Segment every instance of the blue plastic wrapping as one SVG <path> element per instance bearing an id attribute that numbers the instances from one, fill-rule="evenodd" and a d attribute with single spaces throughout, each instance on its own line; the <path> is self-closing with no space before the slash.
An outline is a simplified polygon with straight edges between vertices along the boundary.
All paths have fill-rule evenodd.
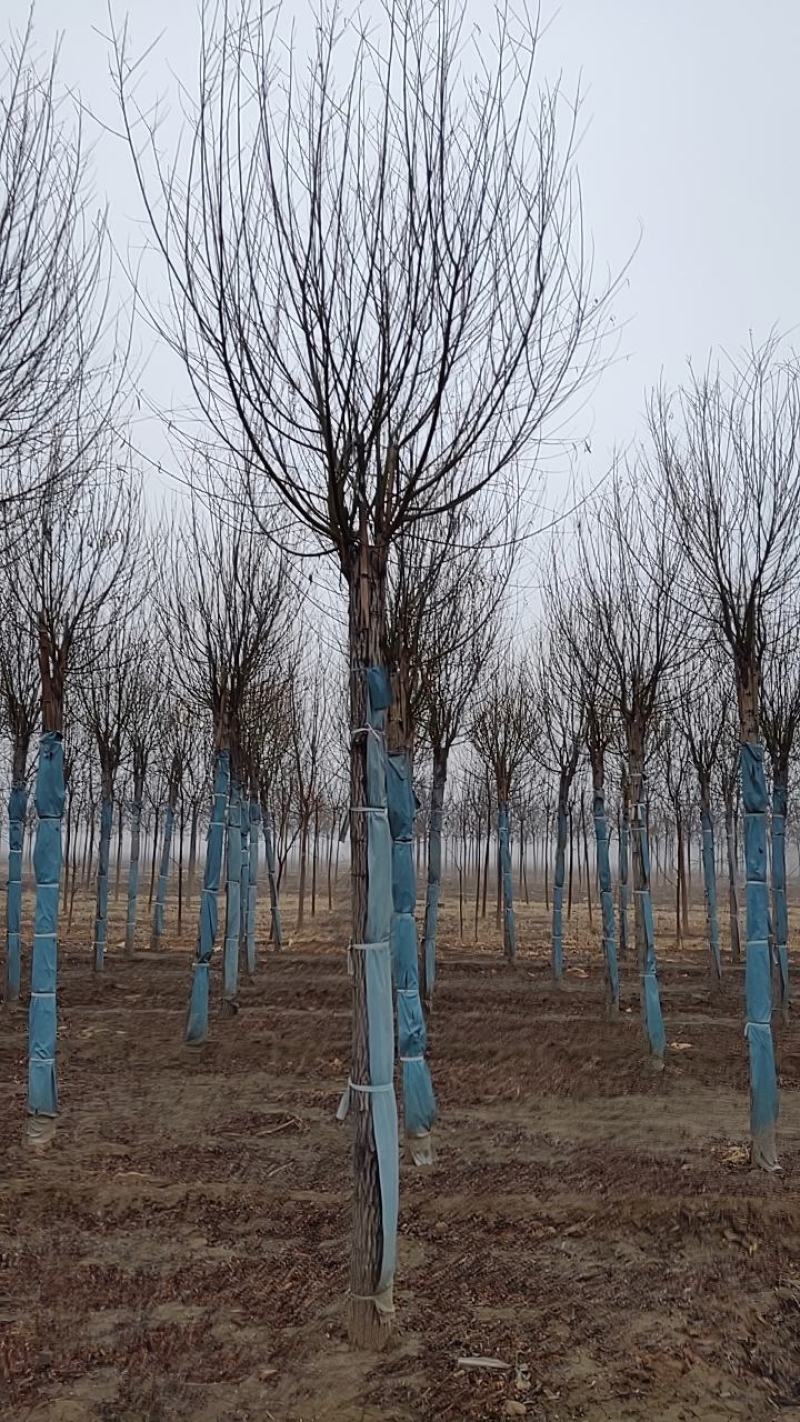
<path id="1" fill-rule="evenodd" d="M 512 961 L 516 958 L 517 944 L 516 918 L 513 902 L 513 890 L 511 856 L 509 804 L 505 801 L 500 801 L 498 808 L 498 829 L 500 869 L 502 889 L 504 948 L 507 957 Z"/>
<path id="2" fill-rule="evenodd" d="M 110 850 L 113 823 L 113 813 L 114 803 L 112 795 L 104 795 L 101 801 L 100 827 L 94 947 L 94 971 L 103 971 L 107 940 Z"/>
<path id="3" fill-rule="evenodd" d="M 209 974 L 218 925 L 218 899 L 220 883 L 226 812 L 230 775 L 230 759 L 227 750 L 219 750 L 216 755 L 212 815 L 208 832 L 197 946 L 187 1018 L 185 1039 L 188 1044 L 195 1045 L 205 1042 L 208 1032 L 209 1004 Z"/>
<path id="4" fill-rule="evenodd" d="M 629 823 L 627 801 L 624 797 L 619 822 L 618 902 L 619 906 L 619 950 L 621 958 L 626 958 L 628 951 L 628 916 L 629 894 Z"/>
<path id="5" fill-rule="evenodd" d="M 277 871 L 274 843 L 274 834 L 271 817 L 268 812 L 262 810 L 262 817 L 270 902 L 272 938 L 277 949 L 282 949 L 283 945 L 281 917 L 278 892 Z"/>
<path id="6" fill-rule="evenodd" d="M 788 913 L 786 879 L 786 851 L 785 838 L 788 797 L 788 787 L 782 777 L 776 774 L 773 787 L 771 831 L 773 911 L 773 923 L 781 1010 L 785 1015 L 789 1008 Z"/>
<path id="7" fill-rule="evenodd" d="M 702 858 L 707 916 L 707 921 L 712 973 L 717 982 L 722 978 L 722 967 L 718 910 L 714 834 L 712 818 L 708 806 L 702 805 L 701 812 Z"/>
<path id="8" fill-rule="evenodd" d="M 399 1206 L 399 1165 L 398 1120 L 394 1086 L 394 1038 L 391 943 L 392 905 L 392 845 L 387 808 L 387 758 L 385 744 L 386 712 L 392 700 L 388 675 L 383 668 L 371 667 L 366 670 L 368 722 L 366 741 L 366 807 L 354 809 L 354 813 L 365 813 L 367 822 L 367 919 L 364 944 L 351 945 L 351 951 L 363 953 L 368 1022 L 369 1082 L 348 1084 L 338 1112 L 340 1119 L 347 1113 L 353 1092 L 364 1095 L 369 1102 L 380 1184 L 382 1240 L 381 1268 L 374 1295 L 377 1308 L 391 1309 L 391 1290 L 395 1270 L 397 1225 Z"/>
<path id="9" fill-rule="evenodd" d="M 431 1001 L 436 979 L 436 943 L 441 883 L 442 829 L 444 796 L 447 772 L 447 757 L 434 755 L 428 852 L 428 867 L 424 927 L 424 991 L 427 1001 Z"/>
<path id="10" fill-rule="evenodd" d="M 60 873 L 61 869 L 61 826 L 65 797 L 62 737 L 56 732 L 47 732 L 40 737 L 35 801 L 38 817 L 34 857 L 36 893 L 29 1024 L 28 1110 L 33 1115 L 56 1116 L 58 1107 L 56 1068 L 57 1024 L 57 959 Z"/>
<path id="11" fill-rule="evenodd" d="M 620 988 L 610 860 L 608 826 L 603 789 L 598 786 L 593 791 L 593 811 L 597 856 L 598 878 L 600 888 L 603 946 L 609 1010 L 615 1013 L 619 1007 Z"/>
<path id="12" fill-rule="evenodd" d="M 131 807 L 131 856 L 129 866 L 125 941 L 127 950 L 131 951 L 134 947 L 136 926 L 140 867 L 140 838 L 142 811 L 142 801 L 134 801 Z"/>
<path id="13" fill-rule="evenodd" d="M 652 1056 L 657 1062 L 663 1060 L 666 1048 L 666 1038 L 658 982 L 654 924 L 650 883 L 650 862 L 649 841 L 645 804 L 639 803 L 634 806 L 633 828 L 637 838 L 640 880 L 635 889 L 643 946 L 640 966 L 642 999 L 646 1030 Z"/>
<path id="14" fill-rule="evenodd" d="M 238 992 L 239 949 L 241 922 L 241 879 L 242 873 L 241 790 L 236 780 L 231 780 L 228 810 L 227 845 L 226 918 L 226 925 L 223 964 L 223 999 L 227 1004 L 235 1003 Z"/>
<path id="15" fill-rule="evenodd" d="M 766 868 L 766 824 L 768 803 L 762 748 L 757 742 L 742 742 L 740 759 L 744 820 L 747 928 L 745 990 L 747 1019 L 745 1030 L 749 1045 L 751 1138 L 754 1163 L 773 1169 L 777 1166 L 775 1136 L 778 1113 L 778 1091 L 771 1024 L 771 978 L 769 944 L 769 913 Z"/>
<path id="16" fill-rule="evenodd" d="M 25 784 L 12 785 L 8 803 L 9 837 L 7 906 L 7 933 L 5 994 L 7 1002 L 15 1002 L 19 999 L 21 983 L 22 872 L 25 821 L 27 809 L 27 793 Z"/>
<path id="17" fill-rule="evenodd" d="M 416 809 L 410 756 L 402 752 L 389 754 L 387 782 L 388 815 L 392 841 L 392 883 L 393 911 L 391 925 L 392 957 L 397 1004 L 398 1053 L 402 1069 L 405 1134 L 411 1142 L 412 1155 L 418 1163 L 431 1163 L 429 1146 L 415 1148 L 412 1142 L 428 1138 L 436 1116 L 436 1103 L 429 1069 L 425 1057 L 427 1038 L 419 991 L 418 944 L 415 914 L 416 904 L 416 881 L 413 834 Z"/>
<path id="18" fill-rule="evenodd" d="M 240 890 L 239 958 L 246 954 L 249 906 L 250 902 L 249 886 L 250 882 L 249 866 L 250 860 L 250 813 L 248 796 L 242 791 L 241 804 L 241 857 Z M 247 968 L 249 974 L 249 962 L 245 959 Z"/>
<path id="19" fill-rule="evenodd" d="M 563 979 L 564 965 L 563 942 L 563 894 L 565 878 L 565 856 L 568 820 L 567 815 L 567 807 L 564 796 L 560 793 L 557 811 L 556 832 L 556 852 L 553 891 L 551 960 L 552 975 L 555 982 L 559 982 Z"/>
<path id="20" fill-rule="evenodd" d="M 253 797 L 249 802 L 249 857 L 248 880 L 248 902 L 246 944 L 246 958 L 248 974 L 252 977 L 255 973 L 257 965 L 256 932 L 257 897 L 259 835 L 261 827 L 261 811 L 259 801 Z"/>
<path id="21" fill-rule="evenodd" d="M 158 948 L 165 931 L 165 908 L 171 858 L 171 844 L 174 826 L 175 812 L 172 803 L 168 802 L 165 808 L 162 835 L 162 845 L 159 866 L 159 871 L 156 895 L 153 911 L 153 919 L 151 935 L 151 948 Z"/>

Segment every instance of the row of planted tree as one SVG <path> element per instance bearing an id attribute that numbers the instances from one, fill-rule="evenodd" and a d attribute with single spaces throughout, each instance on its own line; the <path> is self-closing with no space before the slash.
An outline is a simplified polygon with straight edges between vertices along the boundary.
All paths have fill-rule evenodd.
<path id="1" fill-rule="evenodd" d="M 208 832 L 185 1038 L 205 1039 L 225 840 L 228 847 L 222 1002 L 234 1005 L 241 943 L 254 967 L 248 928 L 253 856 L 259 818 L 269 860 L 279 766 L 294 755 L 296 821 L 309 834 L 314 733 L 298 727 L 323 706 L 348 750 L 343 775 L 350 836 L 352 1060 L 341 1116 L 352 1107 L 354 1172 L 350 1328 L 354 1342 L 380 1342 L 391 1319 L 399 1195 L 395 1020 L 407 1134 L 415 1161 L 429 1161 L 434 1110 L 418 975 L 414 841 L 414 754 L 430 756 L 430 846 L 421 961 L 427 998 L 432 993 L 447 775 L 471 744 L 496 802 L 505 952 L 517 954 L 511 829 L 536 784 L 556 783 L 552 958 L 554 978 L 563 977 L 563 900 L 570 803 L 580 765 L 588 759 L 608 1004 L 613 1017 L 621 987 L 609 824 L 620 804 L 619 875 L 631 879 L 643 1027 L 653 1061 L 665 1057 L 652 902 L 649 821 L 660 776 L 683 825 L 686 757 L 698 782 L 713 970 L 723 966 L 714 917 L 713 797 L 732 805 L 730 739 L 738 740 L 746 888 L 746 1030 L 750 1055 L 752 1161 L 775 1170 L 778 1097 L 772 1033 L 771 944 L 788 1002 L 784 802 L 797 718 L 795 616 L 800 565 L 800 374 L 775 343 L 651 398 L 644 444 L 559 515 L 548 553 L 535 495 L 543 456 L 563 425 L 565 402 L 596 375 L 608 349 L 614 283 L 599 284 L 591 265 L 574 162 L 574 114 L 538 83 L 538 36 L 522 14 L 497 11 L 493 44 L 473 51 L 446 0 L 388 7 L 372 30 L 341 24 L 338 10 L 314 27 L 305 64 L 272 15 L 244 0 L 205 17 L 195 99 L 181 93 L 189 140 L 169 156 L 128 30 L 109 38 L 122 145 L 140 189 L 149 247 L 129 286 L 186 383 L 174 410 L 150 399 L 170 447 L 175 496 L 160 516 L 142 493 L 136 323 L 116 317 L 105 216 L 91 217 L 80 129 L 51 69 L 35 63 L 30 36 L 4 54 L 0 96 L 0 432 L 5 703 L 12 744 L 9 959 L 19 955 L 21 832 L 29 741 L 37 730 L 34 924 L 29 1021 L 30 1139 L 49 1135 L 56 1115 L 57 966 L 65 804 L 96 755 L 101 802 L 94 965 L 105 958 L 113 810 L 122 763 L 130 778 L 133 913 L 147 764 L 165 774 L 168 817 L 187 775 L 210 773 Z M 768 801 L 763 736 L 772 756 L 773 915 L 767 884 Z M 316 626 L 322 654 L 305 657 L 309 626 Z M 163 832 L 158 895 L 171 859 Z M 156 264 L 162 275 L 154 296 L 144 282 Z"/>

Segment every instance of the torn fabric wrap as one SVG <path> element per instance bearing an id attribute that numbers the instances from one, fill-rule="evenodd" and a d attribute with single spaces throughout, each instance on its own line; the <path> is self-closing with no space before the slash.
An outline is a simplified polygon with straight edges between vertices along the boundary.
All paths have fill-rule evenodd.
<path id="1" fill-rule="evenodd" d="M 236 781 L 231 781 L 228 811 L 227 848 L 226 921 L 226 928 L 223 965 L 223 1000 L 228 1003 L 235 1002 L 238 991 L 238 972 L 241 917 L 242 836 L 241 829 L 241 790 Z"/>
<path id="2" fill-rule="evenodd" d="M 29 1028 L 28 1108 L 31 1114 L 55 1116 L 58 1108 L 56 1076 L 57 1018 L 57 945 L 61 859 L 61 823 L 65 798 L 62 738 L 58 732 L 46 732 L 40 738 L 36 790 L 38 821 L 34 854 L 36 893 Z"/>
<path id="3" fill-rule="evenodd" d="M 391 925 L 392 957 L 397 1004 L 398 1053 L 402 1067 L 404 1120 L 407 1137 L 421 1139 L 428 1136 L 436 1116 L 435 1098 L 429 1069 L 425 1057 L 427 1038 L 419 991 L 418 968 L 418 945 L 415 915 L 416 899 L 416 881 L 413 834 L 416 811 L 410 756 L 403 752 L 389 754 L 387 783 L 389 824 L 392 838 L 392 883 L 393 911 Z M 422 1163 L 429 1150 L 421 1153 L 417 1163 Z"/>
<path id="4" fill-rule="evenodd" d="M 274 844 L 274 831 L 271 817 L 268 811 L 262 809 L 262 813 L 266 863 L 267 867 L 270 902 L 272 937 L 277 949 L 282 949 L 283 945 L 281 916 L 279 903 L 276 862 Z"/>
<path id="5" fill-rule="evenodd" d="M 151 947 L 157 947 L 165 932 L 165 909 L 171 854 L 171 845 L 174 823 L 175 813 L 171 798 L 164 810 L 163 837 L 152 931 Z"/>
<path id="6" fill-rule="evenodd" d="M 513 903 L 513 892 L 510 835 L 509 806 L 507 801 L 500 801 L 498 808 L 498 829 L 500 869 L 502 885 L 504 948 L 507 957 L 511 960 L 515 960 L 517 949 L 517 938 L 515 913 Z"/>
<path id="7" fill-rule="evenodd" d="M 125 941 L 127 951 L 132 951 L 135 942 L 140 860 L 140 838 L 142 811 L 142 801 L 133 802 L 131 809 L 131 853 L 129 867 Z"/>
<path id="8" fill-rule="evenodd" d="M 252 977 L 255 973 L 257 964 L 256 941 L 256 923 L 259 837 L 261 826 L 261 812 L 258 800 L 254 798 L 249 801 L 250 841 L 248 885 L 248 902 L 246 948 L 247 972 Z"/>
<path id="9" fill-rule="evenodd" d="M 94 971 L 103 971 L 107 937 L 110 847 L 113 823 L 114 796 L 108 795 L 102 797 L 101 806 L 96 912 L 94 946 Z"/>
<path id="10" fill-rule="evenodd" d="M 637 803 L 634 807 L 634 831 L 637 837 L 641 881 L 636 888 L 637 912 L 640 916 L 642 940 L 642 955 L 640 967 L 642 996 L 646 1030 L 651 1052 L 656 1061 L 663 1060 L 666 1047 L 666 1038 L 658 984 L 654 924 L 650 883 L 650 856 L 645 804 Z"/>
<path id="11" fill-rule="evenodd" d="M 383 668 L 372 667 L 365 670 L 369 729 L 366 735 L 366 806 L 353 808 L 353 812 L 365 814 L 367 834 L 367 910 L 364 943 L 352 947 L 364 956 L 368 1028 L 369 1082 L 349 1084 L 339 1109 L 340 1118 L 345 1114 L 353 1092 L 364 1094 L 369 1102 L 378 1167 L 381 1201 L 382 1261 L 374 1296 L 377 1308 L 389 1308 L 395 1267 L 397 1226 L 399 1203 L 399 1155 L 397 1111 L 394 1088 L 394 1036 L 391 951 L 390 944 L 392 912 L 392 849 L 387 807 L 387 760 L 385 744 L 386 713 L 392 700 L 388 675 Z"/>
<path id="12" fill-rule="evenodd" d="M 788 791 L 787 783 L 777 774 L 773 786 L 771 832 L 773 907 L 773 925 L 778 972 L 781 1010 L 786 1014 L 789 1006 L 788 916 L 786 881 L 786 855 L 785 838 Z"/>
<path id="13" fill-rule="evenodd" d="M 216 754 L 212 817 L 209 825 L 203 887 L 201 899 L 199 932 L 186 1025 L 186 1040 L 190 1045 L 204 1042 L 208 1032 L 209 990 L 209 972 L 218 926 L 218 900 L 221 872 L 226 811 L 230 773 L 229 752 L 221 750 Z"/>
<path id="14" fill-rule="evenodd" d="M 769 920 L 766 872 L 766 839 L 767 797 L 762 748 L 758 743 L 745 742 L 741 744 L 740 758 L 744 821 L 747 929 L 745 987 L 746 1005 L 746 1033 L 749 1048 L 750 1070 L 751 1134 L 755 1162 L 772 1169 L 776 1166 L 775 1131 L 778 1113 L 778 1094 L 771 1023 L 771 975 L 769 949 Z"/>
<path id="15" fill-rule="evenodd" d="M 563 894 L 565 878 L 565 855 L 567 835 L 567 805 L 562 785 L 560 791 L 557 812 L 556 855 L 553 888 L 551 967 L 554 981 L 559 982 L 563 979 L 564 965 L 563 942 Z"/>
<path id="16" fill-rule="evenodd" d="M 701 809 L 702 856 L 709 942 L 712 972 L 717 981 L 721 980 L 722 972 L 718 910 L 714 835 L 712 818 L 708 805 L 704 804 Z"/>
<path id="17" fill-rule="evenodd" d="M 597 855 L 598 878 L 600 889 L 604 956 L 609 1006 L 612 1011 L 618 1009 L 620 993 L 619 973 L 617 956 L 616 933 L 611 876 L 608 829 L 603 788 L 595 788 L 593 795 L 593 810 Z"/>
<path id="18" fill-rule="evenodd" d="M 22 864 L 25 822 L 27 807 L 27 792 L 24 784 L 12 785 L 8 803 L 9 837 L 7 906 L 7 936 L 5 993 L 7 1001 L 14 1002 L 19 999 L 21 982 L 22 871 Z"/>
<path id="19" fill-rule="evenodd" d="M 431 812 L 428 851 L 428 869 L 424 927 L 424 994 L 429 1004 L 432 997 L 436 975 L 436 942 L 441 881 L 442 831 L 444 796 L 447 772 L 447 755 L 435 753 L 432 779 Z"/>

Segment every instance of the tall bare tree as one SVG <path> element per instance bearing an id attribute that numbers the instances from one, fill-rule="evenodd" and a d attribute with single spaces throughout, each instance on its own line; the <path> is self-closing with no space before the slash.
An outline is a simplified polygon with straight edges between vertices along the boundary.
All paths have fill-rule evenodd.
<path id="1" fill-rule="evenodd" d="M 513 962 L 517 952 L 517 934 L 514 907 L 511 863 L 510 810 L 512 792 L 516 788 L 535 745 L 535 715 L 532 671 L 527 658 L 514 656 L 510 647 L 499 647 L 493 661 L 484 668 L 484 682 L 479 692 L 470 731 L 472 743 L 492 777 L 497 796 L 499 859 L 503 914 L 503 941 L 506 957 Z"/>
<path id="2" fill-rule="evenodd" d="M 768 804 L 761 733 L 762 630 L 800 570 L 800 543 L 796 537 L 800 507 L 800 386 L 795 359 L 783 359 L 776 340 L 750 352 L 741 360 L 692 375 L 673 401 L 661 392 L 652 402 L 651 421 L 660 459 L 659 477 L 669 498 L 674 528 L 710 624 L 728 646 L 733 660 L 738 702 L 747 867 L 746 1031 L 750 1058 L 752 1163 L 770 1171 L 778 1168 L 776 1138 L 778 1091 L 771 1024 L 771 989 L 768 892 L 766 877 L 766 823 Z"/>
<path id="3" fill-rule="evenodd" d="M 198 941 L 186 1029 L 187 1043 L 202 1044 L 208 1033 L 209 973 L 215 936 L 226 804 L 228 835 L 225 950 L 223 960 L 223 1000 L 230 1014 L 237 1008 L 241 891 L 241 822 L 242 788 L 245 772 L 242 717 L 249 689 L 263 673 L 282 638 L 288 589 L 283 561 L 256 531 L 245 507 L 207 510 L 196 499 L 188 526 L 178 531 L 169 576 L 162 593 L 164 623 L 174 637 L 176 677 L 188 699 L 206 708 L 212 719 L 216 758 L 214 808 L 210 828 Z"/>
<path id="4" fill-rule="evenodd" d="M 46 466 L 53 471 L 40 497 L 35 524 L 20 556 L 25 572 L 18 591 L 22 607 L 35 615 L 42 712 L 36 794 L 38 821 L 35 858 L 36 902 L 29 1032 L 29 1140 L 42 1143 L 52 1135 L 58 1108 L 56 1076 L 57 1020 L 57 946 L 61 850 L 61 825 L 65 799 L 63 749 L 65 691 L 70 678 L 83 669 L 95 622 L 109 611 L 129 564 L 133 523 L 130 515 L 136 487 L 115 442 L 105 440 L 103 459 L 86 479 L 60 478 L 61 468 L 52 469 L 63 447 L 55 437 Z M 70 464 L 70 449 L 67 445 L 64 462 Z"/>
<path id="5" fill-rule="evenodd" d="M 354 1024 L 349 1094 L 355 1107 L 350 1333 L 355 1343 L 379 1343 L 391 1322 L 398 1192 L 389 951 L 389 844 L 383 768 L 373 753 L 382 743 L 388 696 L 383 670 L 387 659 L 386 584 L 389 552 L 398 534 L 415 522 L 465 502 L 492 480 L 521 475 L 543 421 L 581 381 L 593 359 L 604 303 L 590 300 L 570 134 L 559 144 L 555 96 L 535 93 L 536 33 L 498 10 L 491 58 L 483 46 L 470 69 L 459 17 L 445 0 L 388 7 L 375 29 L 349 28 L 334 8 L 318 23 L 305 69 L 256 0 L 240 0 L 205 16 L 199 86 L 185 161 L 166 168 L 136 91 L 137 75 L 119 35 L 116 72 L 125 124 L 140 184 L 171 286 L 171 315 L 161 328 L 187 366 L 196 396 L 220 440 L 248 446 L 247 485 L 256 510 L 268 485 L 317 546 L 336 555 L 348 589 L 351 684 L 351 849 L 353 894 Z M 378 872 L 368 879 L 368 842 Z"/>
<path id="6" fill-rule="evenodd" d="M 650 881 L 650 852 L 647 823 L 645 775 L 649 740 L 659 706 L 659 695 L 665 679 L 679 662 L 684 638 L 684 619 L 675 600 L 674 587 L 680 553 L 673 540 L 663 509 L 642 490 L 641 469 L 635 468 L 628 473 L 618 470 L 590 518 L 582 518 L 579 542 L 592 621 L 598 633 L 605 668 L 604 674 L 622 730 L 626 754 L 625 781 L 632 809 L 634 886 L 637 952 L 641 984 L 642 1016 L 654 1065 L 663 1065 L 666 1042 L 658 983 Z"/>

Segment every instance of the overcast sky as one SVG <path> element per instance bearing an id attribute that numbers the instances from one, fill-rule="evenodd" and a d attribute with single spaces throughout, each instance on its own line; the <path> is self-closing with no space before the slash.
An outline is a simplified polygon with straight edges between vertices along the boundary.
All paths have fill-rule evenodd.
<path id="1" fill-rule="evenodd" d="M 588 0 L 566 0 L 558 7 L 544 0 L 540 75 L 584 93 L 579 161 L 586 219 L 599 271 L 618 271 L 633 252 L 629 274 L 614 309 L 621 340 L 617 364 L 606 372 L 587 409 L 574 412 L 570 433 L 578 444 L 585 473 L 600 475 L 615 447 L 626 445 L 640 432 L 644 393 L 663 373 L 670 383 L 679 379 L 687 358 L 703 363 L 712 347 L 740 348 L 752 336 L 762 340 L 774 326 L 793 337 L 800 315 L 797 148 L 800 134 L 800 6 L 797 0 Z M 62 78 L 81 92 L 88 109 L 110 123 L 117 121 L 108 75 L 107 0 L 36 0 L 36 34 L 41 47 L 63 33 Z M 197 47 L 197 0 L 137 0 L 130 8 L 134 48 L 138 53 L 161 36 L 149 61 L 149 88 L 175 96 L 174 73 L 190 81 Z M 141 214 L 124 146 L 96 129 L 96 187 L 108 196 L 117 243 L 136 245 Z M 163 368 L 156 352 L 144 380 L 151 398 L 165 399 Z M 0 13 L 11 26 L 24 24 L 29 0 L 2 0 Z M 143 427 L 140 438 L 149 452 L 160 448 L 156 429 Z M 590 429 L 591 456 L 584 453 L 583 436 Z M 294 0 L 298 18 L 313 13 Z M 481 0 L 472 0 L 472 13 L 481 15 Z M 126 7 L 118 3 L 114 11 L 121 21 Z"/>

